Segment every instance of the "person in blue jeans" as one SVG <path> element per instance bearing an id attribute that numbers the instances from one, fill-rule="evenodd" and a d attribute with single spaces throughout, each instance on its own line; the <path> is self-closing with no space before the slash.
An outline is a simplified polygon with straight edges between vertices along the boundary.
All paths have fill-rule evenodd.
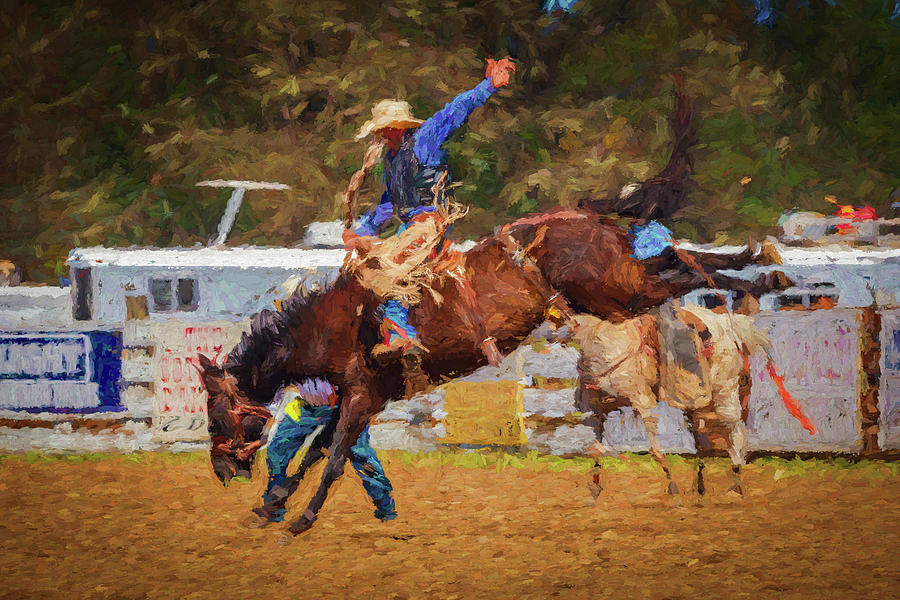
<path id="1" fill-rule="evenodd" d="M 309 379 L 298 385 L 298 391 L 285 407 L 285 414 L 268 444 L 266 461 L 269 473 L 267 487 L 263 496 L 264 506 L 253 511 L 271 522 L 283 522 L 285 511 L 284 505 L 287 495 L 285 488 L 288 483 L 287 467 L 307 439 L 319 426 L 324 426 L 321 436 L 339 416 L 340 406 L 336 401 L 336 395 L 331 385 L 323 379 Z M 351 449 L 349 460 L 362 482 L 375 507 L 374 516 L 385 521 L 394 519 L 397 515 L 392 494 L 392 486 L 371 444 L 367 425 Z"/>
<path id="2" fill-rule="evenodd" d="M 443 144 L 453 132 L 466 123 L 470 114 L 500 88 L 509 83 L 509 74 L 516 69 L 510 58 L 496 61 L 488 59 L 484 78 L 477 86 L 458 95 L 425 122 L 415 118 L 407 101 L 383 100 L 374 105 L 371 119 L 364 124 L 356 136 L 357 141 L 375 135 L 364 157 L 362 169 L 354 175 L 344 195 L 344 202 L 349 208 L 365 176 L 375 165 L 380 154 L 384 151 L 382 162 L 385 185 L 379 204 L 362 216 L 356 229 L 346 231 L 343 237 L 348 250 L 365 247 L 374 236 L 386 237 L 403 231 L 415 216 L 434 210 L 434 204 L 444 202 L 444 197 L 435 197 L 435 185 L 446 173 L 445 184 L 450 183 Z M 389 332 L 384 341 L 373 348 L 373 354 L 391 351 L 396 348 L 409 349 L 418 334 L 408 320 L 408 309 L 400 300 L 388 300 L 380 308 L 379 312 Z"/>

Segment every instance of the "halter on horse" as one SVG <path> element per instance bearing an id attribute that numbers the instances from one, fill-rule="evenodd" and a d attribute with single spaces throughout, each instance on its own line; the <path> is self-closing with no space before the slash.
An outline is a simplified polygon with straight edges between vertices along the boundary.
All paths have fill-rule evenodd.
<path id="1" fill-rule="evenodd" d="M 237 379 L 218 367 L 201 355 L 199 359 L 201 368 L 198 368 L 209 396 L 208 411 L 210 430 L 216 432 L 211 438 L 210 456 L 215 474 L 224 484 L 232 477 L 250 477 L 251 469 L 255 453 L 265 442 L 263 433 L 265 425 L 272 415 L 265 407 L 251 404 L 249 399 L 239 388 Z M 219 372 L 221 377 L 206 376 Z"/>

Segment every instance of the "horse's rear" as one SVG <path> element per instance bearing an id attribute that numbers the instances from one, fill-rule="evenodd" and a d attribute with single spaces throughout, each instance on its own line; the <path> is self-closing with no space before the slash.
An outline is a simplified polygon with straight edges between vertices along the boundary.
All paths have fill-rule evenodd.
<path id="1" fill-rule="evenodd" d="M 504 246 L 496 239 L 488 238 L 443 268 L 433 286 L 435 294 L 425 293 L 422 302 L 411 311 L 410 320 L 417 329 L 420 342 L 429 350 L 422 358 L 422 368 L 432 379 L 465 374 L 488 362 L 481 345 L 487 336 L 493 338 L 500 352 L 511 352 L 543 320 L 549 294 L 534 277 L 515 264 Z"/>
<path id="2" fill-rule="evenodd" d="M 587 210 L 563 209 L 519 220 L 510 226 L 509 232 L 528 253 L 550 285 L 567 299 L 575 310 L 609 320 L 618 321 L 629 318 L 663 302 L 668 296 L 668 287 L 660 284 L 632 254 L 631 242 L 627 230 L 604 217 Z"/>

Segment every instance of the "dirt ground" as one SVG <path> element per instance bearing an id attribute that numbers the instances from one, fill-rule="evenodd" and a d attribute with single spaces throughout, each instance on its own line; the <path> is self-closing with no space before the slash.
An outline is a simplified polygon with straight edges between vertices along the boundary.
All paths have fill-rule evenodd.
<path id="1" fill-rule="evenodd" d="M 612 462 L 602 473 L 605 490 L 596 504 L 590 504 L 584 463 L 532 462 L 531 466 L 471 468 L 441 464 L 442 458 L 414 461 L 409 455 L 383 453 L 385 467 L 394 484 L 400 519 L 386 524 L 376 521 L 358 478 L 350 471 L 339 481 L 313 530 L 285 545 L 275 543 L 280 526 L 251 531 L 240 526 L 260 491 L 262 477 L 222 489 L 202 456 L 144 455 L 75 461 L 6 457 L 0 464 L 0 504 L 6 513 L 0 524 L 0 598 L 167 598 L 178 599 L 279 598 L 654 598 L 900 598 L 900 478 L 895 464 L 836 465 L 817 461 L 763 460 L 747 467 L 745 498 L 725 493 L 730 475 L 724 460 L 710 459 L 709 495 L 665 496 L 663 479 L 644 457 Z M 674 474 L 684 489 L 691 480 L 690 462 L 680 460 Z M 304 485 L 288 516 L 298 517 L 313 487 Z"/>

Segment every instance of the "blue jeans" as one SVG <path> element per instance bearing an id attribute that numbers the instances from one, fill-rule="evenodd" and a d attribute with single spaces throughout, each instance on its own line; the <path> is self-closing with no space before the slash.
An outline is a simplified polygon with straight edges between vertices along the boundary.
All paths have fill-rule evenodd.
<path id="1" fill-rule="evenodd" d="M 389 319 L 404 331 L 409 339 L 415 339 L 417 336 L 417 330 L 408 322 L 408 309 L 401 304 L 398 300 L 390 299 L 378 307 L 378 311 L 382 314 L 382 318 Z M 389 335 L 388 343 L 393 342 L 395 338 L 403 338 L 396 330 L 392 328 Z"/>
<path id="2" fill-rule="evenodd" d="M 311 433 L 320 425 L 327 424 L 332 418 L 337 419 L 339 412 L 339 406 L 333 409 L 329 404 L 324 406 L 304 406 L 301 410 L 299 422 L 286 415 L 279 425 L 267 448 L 267 456 L 266 460 L 269 472 L 268 485 L 262 499 L 266 500 L 276 486 L 283 486 L 288 479 L 286 474 L 289 463 Z M 376 518 L 387 520 L 396 518 L 395 504 L 391 494 L 392 487 L 374 450 L 370 444 L 368 426 L 362 432 L 351 450 L 349 459 L 354 469 L 358 473 L 367 492 L 376 508 L 374 514 Z M 273 511 L 275 521 L 283 521 L 285 509 L 280 508 Z"/>

